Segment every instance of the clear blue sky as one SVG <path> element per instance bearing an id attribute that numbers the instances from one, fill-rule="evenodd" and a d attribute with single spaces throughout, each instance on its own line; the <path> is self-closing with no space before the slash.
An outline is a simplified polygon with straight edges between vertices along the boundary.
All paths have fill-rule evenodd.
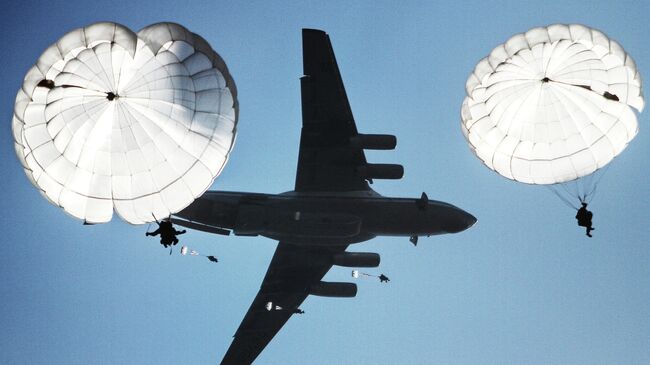
<path id="1" fill-rule="evenodd" d="M 308 298 L 303 306 L 306 315 L 293 317 L 257 360 L 261 364 L 650 364 L 650 161 L 649 112 L 640 115 L 640 134 L 607 171 L 593 204 L 595 237 L 588 240 L 573 218 L 574 214 L 546 189 L 512 183 L 487 170 L 469 151 L 458 124 L 465 80 L 477 61 L 510 36 L 544 24 L 577 22 L 598 28 L 621 43 L 636 61 L 642 75 L 650 78 L 650 4 L 645 1 L 543 1 L 531 6 L 518 2 L 457 2 L 329 1 L 278 2 L 113 0 L 94 4 L 72 0 L 40 2 L 19 1 L 3 2 L 0 13 L 0 50 L 2 55 L 0 113 L 6 123 L 0 134 L 0 184 L 3 233 L 0 265 L 0 364 L 216 364 L 223 356 L 266 271 L 276 243 L 266 238 L 223 237 L 191 231 L 181 242 L 221 260 L 217 265 L 192 257 L 171 256 L 154 241 L 144 237 L 147 226 L 131 226 L 118 220 L 105 225 L 84 226 L 41 198 L 24 175 L 14 153 L 10 128 L 14 97 L 24 75 L 45 48 L 69 30 L 101 20 L 117 21 L 135 30 L 157 21 L 175 21 L 204 36 L 226 61 L 238 86 L 241 110 L 238 139 L 229 163 L 212 189 L 279 193 L 293 188 L 301 122 L 299 80 L 302 70 L 301 27 L 321 28 L 330 34 L 359 130 L 366 133 L 392 133 L 398 137 L 397 150 L 368 153 L 369 162 L 404 164 L 406 176 L 400 181 L 378 181 L 372 186 L 383 195 L 416 197 L 425 190 L 430 198 L 450 202 L 476 215 L 480 222 L 465 233 L 421 239 L 417 249 L 404 238 L 378 238 L 350 249 L 381 253 L 382 265 L 371 273 L 385 273 L 393 280 L 386 286 L 372 280 L 360 281 L 357 299 Z M 350 280 L 350 270 L 336 267 L 325 278 L 336 281 Z"/>

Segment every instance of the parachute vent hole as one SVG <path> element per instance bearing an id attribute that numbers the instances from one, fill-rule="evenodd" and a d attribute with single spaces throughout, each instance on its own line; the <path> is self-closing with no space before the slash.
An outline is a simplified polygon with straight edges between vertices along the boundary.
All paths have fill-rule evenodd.
<path id="1" fill-rule="evenodd" d="M 547 77 L 544 77 L 541 81 L 545 83 L 550 81 L 551 80 Z"/>
<path id="2" fill-rule="evenodd" d="M 107 97 L 108 100 L 111 101 L 117 98 L 119 96 L 117 95 L 112 92 L 108 92 L 106 97 Z"/>

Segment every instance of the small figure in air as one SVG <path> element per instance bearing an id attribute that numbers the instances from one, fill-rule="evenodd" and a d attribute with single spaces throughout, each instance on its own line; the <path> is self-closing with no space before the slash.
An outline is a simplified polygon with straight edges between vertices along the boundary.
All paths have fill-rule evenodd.
<path id="1" fill-rule="evenodd" d="M 582 202 L 582 206 L 577 212 L 575 217 L 578 221 L 578 225 L 586 228 L 586 235 L 592 238 L 591 231 L 596 229 L 592 227 L 592 221 L 593 213 L 587 209 L 587 203 Z"/>
<path id="2" fill-rule="evenodd" d="M 305 312 L 299 308 L 296 308 L 292 310 L 292 313 L 297 314 L 304 314 Z"/>
<path id="3" fill-rule="evenodd" d="M 382 273 L 378 278 L 379 278 L 380 282 L 384 282 L 386 283 L 390 281 L 390 279 Z"/>
<path id="4" fill-rule="evenodd" d="M 159 228 L 153 232 L 146 232 L 146 236 L 155 236 L 159 234 L 161 235 L 160 243 L 166 248 L 175 245 L 179 242 L 178 238 L 175 236 L 186 233 L 186 230 L 178 231 L 174 228 L 170 220 L 166 219 L 161 222 L 157 222 Z"/>

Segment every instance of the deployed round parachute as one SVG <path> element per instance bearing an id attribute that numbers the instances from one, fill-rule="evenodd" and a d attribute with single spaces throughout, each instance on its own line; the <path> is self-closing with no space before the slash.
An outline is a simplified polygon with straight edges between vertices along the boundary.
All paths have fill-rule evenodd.
<path id="1" fill-rule="evenodd" d="M 472 152 L 488 167 L 508 179 L 531 184 L 559 184 L 585 177 L 605 166 L 625 148 L 638 132 L 637 118 L 633 108 L 640 112 L 644 106 L 640 75 L 633 60 L 619 44 L 599 31 L 580 25 L 555 24 L 547 27 L 534 28 L 525 33 L 517 34 L 493 50 L 490 55 L 479 62 L 465 84 L 467 95 L 462 104 L 461 113 L 461 129 L 469 143 Z M 579 197 L 583 201 L 590 190 L 586 189 Z"/>
<path id="2" fill-rule="evenodd" d="M 273 302 L 267 302 L 265 305 L 265 307 L 267 311 L 271 311 L 273 310 L 280 311 L 284 309 L 281 306 L 275 305 L 274 306 Z"/>
<path id="3" fill-rule="evenodd" d="M 114 211 L 129 223 L 138 224 L 154 221 L 156 217 L 166 217 L 183 209 L 208 188 L 224 167 L 235 140 L 238 110 L 235 84 L 223 60 L 202 37 L 177 24 L 161 23 L 150 25 L 136 33 L 119 24 L 104 22 L 73 30 L 46 49 L 27 74 L 17 95 L 12 125 L 17 155 L 29 179 L 49 201 L 88 223 L 108 222 Z"/>

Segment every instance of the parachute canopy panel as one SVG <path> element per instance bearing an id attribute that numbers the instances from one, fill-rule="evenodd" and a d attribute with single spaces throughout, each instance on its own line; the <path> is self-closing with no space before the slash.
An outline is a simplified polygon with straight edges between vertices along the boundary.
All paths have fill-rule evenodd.
<path id="1" fill-rule="evenodd" d="M 207 190 L 225 165 L 234 144 L 238 117 L 238 104 L 235 84 L 223 60 L 204 39 L 178 24 L 164 23 L 153 24 L 136 33 L 119 24 L 104 22 L 71 31 L 44 51 L 34 66 L 29 70 L 17 95 L 12 123 L 16 153 L 29 179 L 48 200 L 72 215 L 89 223 L 109 222 L 114 211 L 129 223 L 140 224 L 178 212 Z"/>
<path id="2" fill-rule="evenodd" d="M 640 75 L 633 60 L 620 45 L 599 31 L 580 25 L 558 25 L 536 28 L 514 36 L 494 49 L 488 56 L 480 61 L 466 82 L 467 95 L 461 106 L 461 128 L 473 152 L 486 166 L 509 179 L 532 184 L 550 184 L 566 182 L 588 175 L 607 164 L 616 156 L 621 153 L 638 132 L 637 118 L 632 108 L 641 111 L 644 105 Z"/>

